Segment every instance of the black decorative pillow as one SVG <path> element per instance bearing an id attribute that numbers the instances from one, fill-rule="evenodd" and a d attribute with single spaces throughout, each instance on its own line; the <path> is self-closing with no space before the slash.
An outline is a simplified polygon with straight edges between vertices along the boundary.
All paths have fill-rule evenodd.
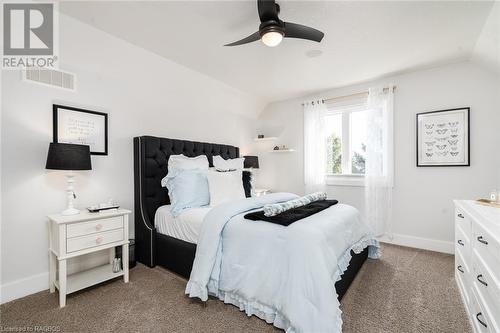
<path id="1" fill-rule="evenodd" d="M 243 185 L 246 198 L 251 197 L 252 185 L 251 186 L 252 175 L 250 171 L 243 171 L 242 174 Z"/>

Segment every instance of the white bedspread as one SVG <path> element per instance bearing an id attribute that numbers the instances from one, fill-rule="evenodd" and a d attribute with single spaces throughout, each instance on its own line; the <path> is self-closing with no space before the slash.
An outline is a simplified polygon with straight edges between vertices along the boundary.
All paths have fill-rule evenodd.
<path id="1" fill-rule="evenodd" d="M 309 217 L 296 222 L 287 227 L 267 222 L 246 220 L 242 217 L 250 211 L 262 208 L 264 204 L 282 202 L 298 197 L 288 193 L 275 193 L 264 196 L 234 201 L 215 207 L 207 214 L 203 223 L 199 239 L 193 269 L 185 291 L 189 296 L 207 300 L 209 293 L 228 303 L 234 304 L 249 315 L 254 314 L 270 323 L 289 332 L 341 332 L 341 312 L 334 285 L 348 266 L 351 257 L 350 250 L 359 253 L 369 245 L 369 258 L 377 258 L 379 254 L 379 244 L 359 217 L 359 212 L 351 206 L 338 204 Z"/>
<path id="2" fill-rule="evenodd" d="M 173 216 L 170 210 L 171 205 L 165 205 L 158 208 L 155 214 L 154 223 L 155 223 L 155 227 L 159 233 L 173 237 L 191 243 L 197 244 L 200 231 L 205 216 L 212 207 L 207 207 L 209 206 L 188 209 L 182 212 L 176 217 Z"/>

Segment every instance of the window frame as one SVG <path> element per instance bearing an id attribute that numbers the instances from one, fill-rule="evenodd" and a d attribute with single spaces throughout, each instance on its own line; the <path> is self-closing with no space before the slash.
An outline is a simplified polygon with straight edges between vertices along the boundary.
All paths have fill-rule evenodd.
<path id="1" fill-rule="evenodd" d="M 366 98 L 362 98 L 342 103 L 333 103 L 330 105 L 326 104 L 328 110 L 325 117 L 341 114 L 342 116 L 342 136 L 341 140 L 342 146 L 342 161 L 341 163 L 342 171 L 349 170 L 352 172 L 352 147 L 351 143 L 352 127 L 351 114 L 355 112 L 365 112 L 369 111 Z M 334 186 L 356 186 L 360 187 L 365 186 L 365 175 L 363 174 L 344 173 L 340 174 L 326 173 L 325 171 L 326 184 Z M 348 159 L 343 157 L 348 156 Z"/>

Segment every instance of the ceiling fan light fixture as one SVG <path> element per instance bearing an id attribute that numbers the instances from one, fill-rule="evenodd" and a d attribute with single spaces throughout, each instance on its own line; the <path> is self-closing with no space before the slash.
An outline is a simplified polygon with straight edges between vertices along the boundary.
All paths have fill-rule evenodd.
<path id="1" fill-rule="evenodd" d="M 278 45 L 281 43 L 284 34 L 280 31 L 275 30 L 271 30 L 266 32 L 261 36 L 262 43 L 263 42 L 266 46 L 273 47 Z"/>

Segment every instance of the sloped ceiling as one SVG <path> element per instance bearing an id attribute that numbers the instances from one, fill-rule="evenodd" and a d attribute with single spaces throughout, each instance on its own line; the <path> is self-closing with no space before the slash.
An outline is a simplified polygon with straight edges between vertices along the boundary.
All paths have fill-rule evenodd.
<path id="1" fill-rule="evenodd" d="M 495 71 L 500 74 L 500 3 L 496 2 L 493 7 L 478 39 L 475 48 L 474 47 L 473 59 L 485 65 L 490 69 Z"/>
<path id="2" fill-rule="evenodd" d="M 325 1 L 280 1 L 282 19 L 315 27 L 325 32 L 325 37 L 322 43 L 287 38 L 279 47 L 269 48 L 258 42 L 237 47 L 224 47 L 223 45 L 246 36 L 258 29 L 258 19 L 256 1 L 236 1 L 126 2 L 108 1 L 80 2 L 61 2 L 61 12 L 171 60 L 217 79 L 229 85 L 267 101 L 274 101 L 304 95 L 316 91 L 350 84 L 375 78 L 383 75 L 470 58 L 477 41 L 490 14 L 493 3 L 478 1 L 383 2 Z"/>

